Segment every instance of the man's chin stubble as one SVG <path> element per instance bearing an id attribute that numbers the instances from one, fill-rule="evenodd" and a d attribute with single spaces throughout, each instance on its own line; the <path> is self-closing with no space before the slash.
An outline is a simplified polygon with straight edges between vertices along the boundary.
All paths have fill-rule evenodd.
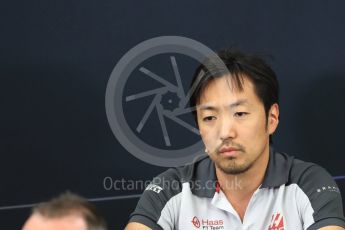
<path id="1" fill-rule="evenodd" d="M 223 173 L 231 175 L 238 175 L 244 173 L 250 169 L 251 165 L 244 165 L 240 166 L 235 164 L 237 163 L 232 163 L 232 165 L 227 165 L 223 167 L 221 164 L 217 164 L 217 166 Z M 236 158 L 232 157 L 231 161 L 234 161 L 235 159 Z M 229 160 L 231 159 L 229 158 L 228 158 Z"/>

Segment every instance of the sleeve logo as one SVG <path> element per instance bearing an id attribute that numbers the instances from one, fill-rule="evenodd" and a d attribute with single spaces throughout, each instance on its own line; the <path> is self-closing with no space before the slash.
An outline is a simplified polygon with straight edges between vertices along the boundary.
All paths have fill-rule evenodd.
<path id="1" fill-rule="evenodd" d="M 149 184 L 145 190 L 150 190 L 159 194 L 163 189 L 161 188 L 163 187 L 157 186 L 159 185 Z"/>

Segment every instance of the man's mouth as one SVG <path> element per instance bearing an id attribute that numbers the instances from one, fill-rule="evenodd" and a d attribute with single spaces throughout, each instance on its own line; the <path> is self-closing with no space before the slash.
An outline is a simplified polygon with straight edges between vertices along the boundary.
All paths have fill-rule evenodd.
<path id="1" fill-rule="evenodd" d="M 220 154 L 221 155 L 229 157 L 232 157 L 238 155 L 238 154 L 241 150 L 239 148 L 231 147 L 225 147 L 221 148 L 219 152 Z"/>

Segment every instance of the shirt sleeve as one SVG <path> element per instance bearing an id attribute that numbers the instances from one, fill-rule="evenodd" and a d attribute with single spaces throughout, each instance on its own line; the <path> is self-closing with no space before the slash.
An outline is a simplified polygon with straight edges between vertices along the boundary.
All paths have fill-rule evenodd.
<path id="1" fill-rule="evenodd" d="M 345 220 L 343 212 L 341 193 L 336 183 L 329 173 L 324 169 L 317 165 L 313 164 L 304 170 L 300 171 L 299 180 L 298 184 L 303 191 L 309 199 L 309 204 L 301 208 L 302 221 L 304 222 L 304 228 L 310 230 L 314 230 L 331 225 L 340 226 L 345 228 Z M 311 212 L 309 212 L 307 206 L 311 207 Z M 310 218 L 310 215 L 312 211 L 312 218 Z"/>
<path id="2" fill-rule="evenodd" d="M 146 188 L 141 197 L 134 211 L 130 216 L 129 222 L 136 222 L 141 223 L 155 230 L 160 230 L 162 229 L 167 230 L 171 230 L 175 229 L 175 226 L 178 221 L 178 211 L 180 207 L 180 201 L 179 199 L 181 191 L 181 183 L 174 177 L 174 173 L 172 169 L 169 170 L 155 178 L 153 180 Z"/>

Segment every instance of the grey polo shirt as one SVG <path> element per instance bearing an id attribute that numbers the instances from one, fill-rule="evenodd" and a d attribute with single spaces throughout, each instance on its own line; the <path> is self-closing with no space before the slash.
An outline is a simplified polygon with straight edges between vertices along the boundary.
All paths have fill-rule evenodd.
<path id="1" fill-rule="evenodd" d="M 328 172 L 316 164 L 304 162 L 288 155 L 275 152 L 271 147 L 268 167 L 262 184 L 254 193 L 248 205 L 242 222 L 239 216 L 218 185 L 215 173 L 215 166 L 208 156 L 204 156 L 192 164 L 185 166 L 168 170 L 156 177 L 143 193 L 134 212 L 130 215 L 130 222 L 139 222 L 153 229 L 175 230 L 189 230 L 196 229 L 215 230 L 219 229 L 234 230 L 246 229 L 251 230 L 284 230 L 317 229 L 324 226 L 333 225 L 345 227 L 345 219 L 343 213 L 341 195 L 338 187 Z M 240 182 L 234 181 L 230 186 L 240 186 Z"/>

